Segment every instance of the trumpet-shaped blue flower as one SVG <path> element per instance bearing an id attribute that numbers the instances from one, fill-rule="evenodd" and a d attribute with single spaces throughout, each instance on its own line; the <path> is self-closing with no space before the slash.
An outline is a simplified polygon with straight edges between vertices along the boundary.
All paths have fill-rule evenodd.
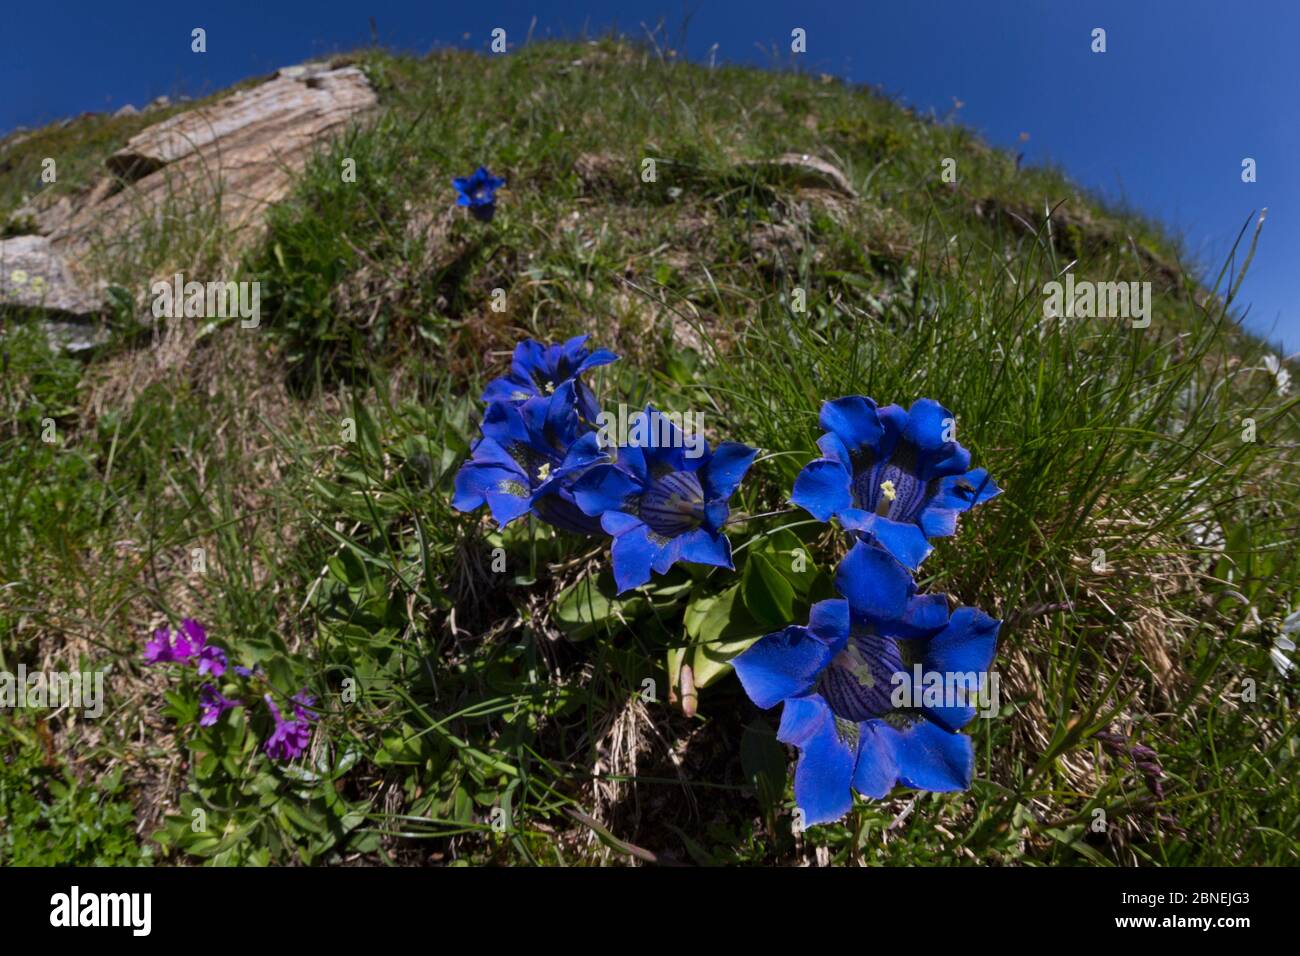
<path id="1" fill-rule="evenodd" d="M 563 343 L 546 346 L 532 339 L 521 342 L 515 348 L 509 374 L 491 381 L 483 391 L 482 400 L 487 403 L 499 401 L 517 403 L 536 397 L 551 395 L 561 384 L 574 381 L 579 412 L 586 422 L 595 422 L 600 409 L 593 391 L 579 376 L 588 370 L 617 361 L 618 356 L 609 350 L 601 349 L 592 352 L 585 345 L 588 335 L 573 337 Z"/>
<path id="2" fill-rule="evenodd" d="M 875 799 L 884 798 L 897 783 L 916 789 L 944 792 L 967 789 L 973 773 L 973 746 L 969 737 L 958 732 L 976 714 L 967 694 L 987 670 L 994 655 L 999 622 L 968 606 L 950 613 L 945 595 L 917 595 L 908 571 L 883 550 L 860 540 L 836 570 L 836 587 L 843 598 L 813 604 L 808 626 L 791 626 L 762 638 L 731 662 L 753 703 L 765 709 L 785 702 L 777 738 L 800 749 L 793 791 L 808 824 L 833 822 L 852 806 L 852 790 Z M 919 707 L 910 690 L 916 664 L 925 675 L 937 674 L 963 692 Z"/>
<path id="3" fill-rule="evenodd" d="M 451 182 L 458 193 L 457 204 L 468 207 L 470 211 L 476 218 L 486 222 L 493 218 L 496 206 L 495 194 L 498 189 L 506 185 L 506 180 L 494 176 L 484 167 L 480 166 L 470 177 L 455 177 Z"/>
<path id="4" fill-rule="evenodd" d="M 591 535 L 600 531 L 600 522 L 584 514 L 573 502 L 572 480 L 592 465 L 608 460 L 608 455 L 600 449 L 597 433 L 581 422 L 576 407 L 574 382 L 564 382 L 549 396 L 533 398 L 517 405 L 498 401 L 488 406 L 482 425 L 482 438 L 475 444 L 470 457 L 456 475 L 452 505 L 459 511 L 471 511 L 485 504 L 501 527 L 529 512 L 562 529 Z"/>
<path id="5" fill-rule="evenodd" d="M 955 534 L 958 515 L 1001 492 L 984 469 L 970 469 L 970 453 L 948 437 L 955 420 L 947 409 L 931 399 L 918 399 L 907 412 L 895 405 L 880 407 L 870 398 L 851 396 L 823 403 L 819 420 L 826 433 L 817 441 L 823 456 L 807 465 L 796 478 L 791 500 L 824 522 L 835 516 L 846 527 L 879 544 L 911 569 L 916 569 L 932 549 L 928 539 Z"/>
<path id="6" fill-rule="evenodd" d="M 736 442 L 723 442 L 712 453 L 702 439 L 692 448 L 700 453 L 690 458 L 681 431 L 664 415 L 648 405 L 643 418 L 649 438 L 618 447 L 615 464 L 597 466 L 574 483 L 574 500 L 587 515 L 599 516 L 603 529 L 614 537 L 611 551 L 615 578 L 620 593 L 648 582 L 652 571 L 664 575 L 678 560 L 732 569 L 730 542 L 721 531 L 729 516 L 728 501 L 755 457 L 757 450 Z"/>

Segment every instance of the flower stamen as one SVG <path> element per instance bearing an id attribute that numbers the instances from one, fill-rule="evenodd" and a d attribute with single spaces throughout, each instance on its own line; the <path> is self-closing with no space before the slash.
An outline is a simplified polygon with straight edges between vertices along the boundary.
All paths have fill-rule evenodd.
<path id="1" fill-rule="evenodd" d="M 877 516 L 887 517 L 890 511 L 891 505 L 897 498 L 897 491 L 893 481 L 887 479 L 880 484 L 880 488 L 881 496 L 875 509 Z"/>

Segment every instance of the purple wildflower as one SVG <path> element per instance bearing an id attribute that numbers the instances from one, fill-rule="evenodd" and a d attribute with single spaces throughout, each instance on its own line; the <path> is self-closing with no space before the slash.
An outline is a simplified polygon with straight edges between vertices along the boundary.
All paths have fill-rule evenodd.
<path id="1" fill-rule="evenodd" d="M 316 698 L 304 688 L 291 698 L 294 704 L 294 710 L 297 718 L 313 723 L 319 719 L 319 713 L 315 708 Z"/>
<path id="2" fill-rule="evenodd" d="M 214 677 L 221 677 L 227 669 L 227 660 L 226 653 L 219 647 L 215 645 L 206 645 L 199 654 L 198 674 L 203 675 L 210 675 Z"/>
<path id="3" fill-rule="evenodd" d="M 200 726 L 208 727 L 214 725 L 226 710 L 242 705 L 242 701 L 225 698 L 212 684 L 204 684 L 200 690 L 199 700 L 202 708 L 202 712 L 199 722 Z"/>
<path id="4" fill-rule="evenodd" d="M 206 630 L 196 621 L 189 618 L 182 619 L 180 630 L 172 631 L 165 627 L 156 630 L 151 640 L 147 642 L 144 651 L 144 660 L 147 665 L 171 662 L 186 661 L 200 654 L 206 645 Z"/>
<path id="5" fill-rule="evenodd" d="M 295 696 L 295 718 L 285 719 L 268 693 L 264 698 L 275 722 L 274 730 L 263 746 L 266 752 L 274 760 L 291 760 L 303 755 L 310 740 L 310 723 L 312 718 Z"/>

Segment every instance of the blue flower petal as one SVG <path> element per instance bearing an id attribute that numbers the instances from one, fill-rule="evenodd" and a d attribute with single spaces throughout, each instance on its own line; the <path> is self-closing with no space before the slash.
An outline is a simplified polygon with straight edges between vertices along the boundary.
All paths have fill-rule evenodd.
<path id="1" fill-rule="evenodd" d="M 572 379 L 559 384 L 545 405 L 545 423 L 543 432 L 553 444 L 563 436 L 571 434 L 577 425 L 576 418 L 576 387 Z M 592 431 L 593 441 L 596 435 Z M 526 409 L 529 403 L 525 403 Z"/>
<path id="2" fill-rule="evenodd" d="M 720 444 L 700 470 L 701 483 L 706 499 L 720 499 L 724 501 L 732 496 L 757 454 L 757 450 L 741 443 L 726 441 Z"/>
<path id="3" fill-rule="evenodd" d="M 613 459 L 613 463 L 621 470 L 633 477 L 643 487 L 649 483 L 649 471 L 644 452 L 637 446 L 617 446 L 609 449 Z"/>
<path id="4" fill-rule="evenodd" d="M 582 359 L 575 369 L 574 374 L 579 374 L 594 368 L 610 364 L 618 360 L 619 356 L 608 349 L 598 349 Z"/>
<path id="5" fill-rule="evenodd" d="M 533 510 L 538 517 L 560 530 L 580 535 L 598 535 L 602 530 L 600 521 L 595 517 L 585 515 L 572 500 L 568 492 L 561 488 L 546 494 L 534 495 Z"/>
<path id="6" fill-rule="evenodd" d="M 971 453 L 959 444 L 952 443 L 935 452 L 923 452 L 918 463 L 918 474 L 922 480 L 928 482 L 936 478 L 964 473 L 970 468 Z"/>
<path id="7" fill-rule="evenodd" d="M 933 399 L 922 398 L 915 401 L 909 409 L 903 437 L 921 450 L 927 452 L 937 452 L 956 442 L 944 441 L 944 431 L 956 420 L 951 412 Z"/>
<path id="8" fill-rule="evenodd" d="M 822 428 L 837 435 L 850 453 L 856 453 L 865 448 L 877 449 L 883 431 L 877 412 L 877 406 L 873 400 L 860 396 L 849 396 L 823 403 L 819 418 Z"/>
<path id="9" fill-rule="evenodd" d="M 929 537 L 950 536 L 956 532 L 958 515 L 1000 494 L 1001 490 L 989 476 L 985 469 L 977 468 L 963 474 L 946 476 L 940 479 L 938 492 L 927 504 L 919 516 L 919 524 Z"/>
<path id="10" fill-rule="evenodd" d="M 927 719 L 921 718 L 903 730 L 889 728 L 886 732 L 892 736 L 893 750 L 897 761 L 899 782 L 908 787 L 935 792 L 950 792 L 968 789 L 972 778 L 974 757 L 973 744 L 969 736 L 947 731 Z"/>
<path id="11" fill-rule="evenodd" d="M 817 638 L 827 644 L 833 653 L 838 653 L 846 644 L 849 636 L 851 615 L 848 601 L 839 599 L 829 599 L 814 603 L 810 610 L 808 630 Z"/>
<path id="12" fill-rule="evenodd" d="M 637 482 L 620 469 L 612 465 L 598 465 L 577 479 L 573 489 L 574 498 L 578 506 L 589 515 L 598 516 L 607 511 L 629 511 L 635 504 L 635 496 L 641 489 Z"/>
<path id="13" fill-rule="evenodd" d="M 949 624 L 949 606 L 947 596 L 943 594 L 926 594 L 914 596 L 910 601 L 899 625 L 890 632 L 897 636 L 910 638 L 921 637 L 929 637 Z"/>
<path id="14" fill-rule="evenodd" d="M 607 462 L 610 456 L 600 448 L 597 432 L 587 432 L 576 439 L 569 447 L 560 466 L 555 471 L 557 477 L 572 478 L 594 465 Z"/>
<path id="15" fill-rule="evenodd" d="M 767 709 L 788 698 L 802 695 L 811 689 L 833 657 L 831 649 L 807 628 L 799 625 L 791 625 L 782 630 L 764 636 L 731 661 L 744 689 L 756 706 Z"/>
<path id="16" fill-rule="evenodd" d="M 873 515 L 868 528 L 863 528 L 899 561 L 912 570 L 916 570 L 933 549 L 923 531 L 917 524 L 910 522 L 899 522 Z"/>
<path id="17" fill-rule="evenodd" d="M 855 741 L 841 736 L 840 725 L 827 708 L 818 726 L 802 745 L 795 773 L 794 792 L 796 803 L 803 812 L 806 826 L 833 822 L 841 818 L 851 808 L 853 800 L 851 787 L 857 758 Z M 856 725 L 849 725 L 856 731 Z"/>
<path id="18" fill-rule="evenodd" d="M 663 538 L 656 535 L 647 528 L 647 539 L 659 548 L 652 561 L 652 567 L 656 574 L 664 575 L 681 559 L 682 540 L 680 536 L 668 538 Z"/>
<path id="19" fill-rule="evenodd" d="M 649 473 L 656 476 L 676 471 L 694 471 L 700 463 L 698 459 L 687 460 L 685 456 L 685 440 L 680 429 L 665 415 L 648 404 L 641 417 L 634 421 L 629 428 L 628 443 L 639 448 L 644 456 Z"/>
<path id="20" fill-rule="evenodd" d="M 678 539 L 680 549 L 679 554 L 680 560 L 734 570 L 729 540 L 725 535 L 700 527 L 683 535 Z"/>
<path id="21" fill-rule="evenodd" d="M 829 706 L 819 694 L 812 693 L 802 696 L 792 697 L 785 700 L 777 735 L 778 741 L 801 748 L 818 729 L 825 718 L 831 715 Z"/>
<path id="22" fill-rule="evenodd" d="M 538 341 L 531 339 L 526 339 L 516 345 L 512 356 L 511 369 L 512 376 L 521 381 L 533 382 L 535 373 L 544 371 L 546 366 L 546 348 Z"/>
<path id="23" fill-rule="evenodd" d="M 948 626 L 930 640 L 924 654 L 923 667 L 924 673 L 937 673 L 943 676 L 945 686 L 960 679 L 956 675 L 965 675 L 973 679 L 962 682 L 973 694 L 976 687 L 974 681 L 987 672 L 996 652 L 997 637 L 1001 622 L 973 607 L 960 607 L 953 613 Z M 977 708 L 973 705 L 929 707 L 925 711 L 948 729 L 955 731 L 965 726 L 975 715 Z"/>
<path id="24" fill-rule="evenodd" d="M 664 552 L 664 545 L 652 539 L 648 527 L 638 520 L 634 526 L 617 533 L 611 529 L 611 517 L 618 512 L 606 512 L 602 517 L 602 525 L 608 533 L 615 534 L 611 550 L 614 574 L 619 593 L 641 586 L 650 580 L 652 567 Z"/>
<path id="25" fill-rule="evenodd" d="M 821 450 L 823 457 L 839 463 L 848 471 L 852 470 L 852 460 L 842 441 L 833 432 L 825 432 L 817 441 L 817 446 Z"/>
<path id="26" fill-rule="evenodd" d="M 636 516 L 616 511 L 605 511 L 601 516 L 601 523 L 604 530 L 611 535 L 618 536 L 644 523 Z"/>
<path id="27" fill-rule="evenodd" d="M 578 410 L 585 421 L 595 423 L 601 412 L 599 402 L 594 392 L 587 383 L 580 379 L 574 379 L 576 394 L 576 402 Z"/>
<path id="28" fill-rule="evenodd" d="M 857 761 L 852 782 L 854 789 L 865 796 L 875 799 L 883 799 L 890 793 L 898 779 L 899 770 L 894 751 L 894 736 L 884 721 L 872 719 L 859 724 L 860 735 Z"/>
<path id="29" fill-rule="evenodd" d="M 927 504 L 918 517 L 919 526 L 927 538 L 948 537 L 956 534 L 958 511 L 939 507 L 932 502 Z"/>
<path id="30" fill-rule="evenodd" d="M 494 519 L 501 528 L 530 511 L 534 498 L 529 494 L 519 495 L 520 485 L 510 477 L 502 477 L 495 484 L 484 492 L 484 498 Z M 489 467 L 481 470 L 487 472 L 504 471 Z"/>
<path id="31" fill-rule="evenodd" d="M 705 502 L 704 511 L 703 527 L 712 532 L 719 533 L 725 526 L 730 516 L 730 510 L 727 504 L 721 500 L 714 500 Z"/>
<path id="32" fill-rule="evenodd" d="M 482 434 L 508 449 L 514 444 L 532 445 L 532 438 L 530 432 L 528 418 L 530 414 L 535 417 L 540 413 L 544 416 L 546 406 L 546 399 L 537 397 L 520 404 L 497 402 L 488 405 L 481 426 Z"/>
<path id="33" fill-rule="evenodd" d="M 518 473 L 522 482 L 528 484 L 527 474 L 522 464 L 506 449 L 493 439 L 484 437 L 479 440 L 472 449 L 471 458 L 466 464 L 482 465 L 491 464 L 510 469 Z"/>
<path id="34" fill-rule="evenodd" d="M 828 521 L 834 515 L 852 506 L 849 472 L 838 462 L 828 459 L 817 459 L 805 466 L 796 478 L 790 500 L 794 504 L 805 509 L 820 521 Z"/>
<path id="35" fill-rule="evenodd" d="M 877 458 L 881 460 L 889 458 L 893 453 L 898 443 L 902 439 L 908 424 L 909 418 L 908 413 L 898 405 L 892 404 L 878 408 L 877 413 L 883 429 L 883 435 L 879 443 Z"/>
<path id="36" fill-rule="evenodd" d="M 853 614 L 874 622 L 896 620 L 904 615 L 915 588 L 908 571 L 884 550 L 859 541 L 835 570 L 835 584 L 837 591 L 849 601 Z"/>
<path id="37" fill-rule="evenodd" d="M 495 379 L 486 386 L 480 400 L 487 404 L 495 402 L 514 403 L 524 401 L 539 394 L 535 386 L 530 382 L 521 381 L 513 375 Z"/>
<path id="38" fill-rule="evenodd" d="M 1000 494 L 1001 490 L 989 475 L 986 469 L 976 468 L 964 474 L 945 477 L 940 481 L 940 489 L 933 502 L 935 506 L 962 511 L 967 510 Z"/>
<path id="39" fill-rule="evenodd" d="M 523 503 L 523 511 L 527 510 L 531 494 L 526 476 L 519 470 L 492 463 L 469 461 L 464 464 L 456 474 L 454 481 L 453 507 L 462 512 L 472 511 L 486 503 L 491 504 L 490 493 L 500 496 L 504 494 Z M 511 516 L 503 520 L 494 508 L 493 514 L 501 523 L 522 513 L 507 505 L 502 511 Z"/>

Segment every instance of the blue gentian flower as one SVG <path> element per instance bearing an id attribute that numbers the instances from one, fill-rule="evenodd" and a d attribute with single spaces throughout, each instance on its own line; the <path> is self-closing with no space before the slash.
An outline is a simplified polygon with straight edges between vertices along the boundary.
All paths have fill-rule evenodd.
<path id="1" fill-rule="evenodd" d="M 753 703 L 764 709 L 785 702 L 777 738 L 800 749 L 793 790 L 808 825 L 836 821 L 852 807 L 852 790 L 879 800 L 898 783 L 915 789 L 944 792 L 968 789 L 973 771 L 973 746 L 970 737 L 957 732 L 975 716 L 975 706 L 947 699 L 937 706 L 895 706 L 895 674 L 904 674 L 910 688 L 914 665 L 920 663 L 923 674 L 983 676 L 993 659 L 1000 623 L 973 607 L 960 607 L 950 615 L 945 595 L 917 595 L 908 571 L 882 549 L 859 540 L 838 568 L 834 584 L 843 598 L 814 603 L 808 626 L 791 626 L 760 639 L 731 662 Z"/>
<path id="2" fill-rule="evenodd" d="M 592 352 L 585 345 L 588 335 L 573 337 L 563 343 L 546 346 L 530 338 L 516 345 L 509 374 L 494 380 L 487 385 L 481 398 L 485 402 L 521 402 L 533 397 L 549 395 L 568 380 L 575 382 L 578 410 L 586 422 L 595 422 L 600 410 L 593 391 L 579 376 L 588 370 L 617 361 L 619 356 L 608 350 L 600 349 Z"/>
<path id="3" fill-rule="evenodd" d="M 592 465 L 610 460 L 600 448 L 598 434 L 579 420 L 573 381 L 561 385 L 549 396 L 533 398 L 517 405 L 498 401 L 488 406 L 482 425 L 482 436 L 455 477 L 453 505 L 459 511 L 471 511 L 486 503 L 501 528 L 525 514 L 533 513 L 560 529 L 586 534 L 600 533 L 600 522 L 580 511 L 573 501 L 571 481 Z"/>
<path id="4" fill-rule="evenodd" d="M 454 177 L 452 184 L 458 193 L 457 204 L 468 207 L 474 216 L 484 222 L 491 221 L 495 212 L 495 192 L 507 183 L 504 179 L 492 176 L 486 167 L 480 166 L 470 177 Z"/>
<path id="5" fill-rule="evenodd" d="M 574 483 L 574 500 L 587 515 L 599 516 L 603 529 L 614 537 L 611 551 L 615 578 L 620 593 L 649 582 L 652 570 L 663 575 L 679 560 L 733 569 L 730 542 L 721 532 L 729 516 L 728 501 L 755 457 L 757 450 L 736 442 L 723 442 L 712 452 L 700 436 L 697 457 L 689 457 L 681 431 L 664 415 L 647 405 L 643 418 L 650 438 L 644 442 L 618 446 L 615 464 L 596 466 Z"/>
<path id="6" fill-rule="evenodd" d="M 970 469 L 970 453 L 954 441 L 943 440 L 954 419 L 949 411 L 932 399 L 918 399 L 907 412 L 895 405 L 880 407 L 870 398 L 851 396 L 823 403 L 819 420 L 826 432 L 817 443 L 824 457 L 809 463 L 796 478 L 791 500 L 824 522 L 836 516 L 844 527 L 878 543 L 911 569 L 916 569 L 932 549 L 928 539 L 955 534 L 957 516 L 1001 492 L 984 469 Z"/>

